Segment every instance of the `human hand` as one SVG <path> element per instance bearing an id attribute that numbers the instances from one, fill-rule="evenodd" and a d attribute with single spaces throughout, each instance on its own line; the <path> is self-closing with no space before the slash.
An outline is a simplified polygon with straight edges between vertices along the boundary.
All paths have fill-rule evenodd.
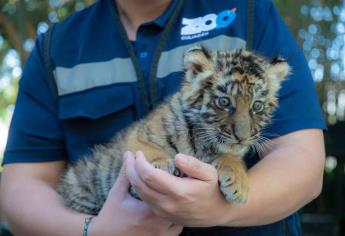
<path id="1" fill-rule="evenodd" d="M 106 201 L 98 215 L 91 222 L 89 229 L 89 235 L 92 236 L 134 235 L 147 236 L 178 236 L 182 231 L 183 227 L 175 224 L 154 214 L 150 208 L 145 202 L 137 200 L 128 194 L 128 190 L 130 185 L 125 172 L 128 158 L 126 158 L 119 174 L 116 182 L 110 192 Z"/>
<path id="2" fill-rule="evenodd" d="M 147 203 L 155 214 L 159 216 L 170 220 L 178 224 L 191 227 L 203 227 L 220 225 L 224 225 L 226 221 L 225 214 L 228 204 L 220 192 L 218 184 L 218 175 L 216 169 L 211 165 L 204 163 L 193 157 L 180 154 L 176 155 L 176 166 L 189 177 L 183 178 L 174 176 L 162 170 L 154 168 L 151 164 L 147 162 L 142 152 L 136 152 L 136 158 L 128 157 L 128 165 L 126 165 L 126 172 L 131 183 L 139 194 L 143 201 Z"/>

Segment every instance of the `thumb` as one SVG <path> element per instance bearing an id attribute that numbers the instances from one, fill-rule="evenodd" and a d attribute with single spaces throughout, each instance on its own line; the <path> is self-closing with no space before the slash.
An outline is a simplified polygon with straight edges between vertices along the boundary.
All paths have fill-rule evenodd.
<path id="1" fill-rule="evenodd" d="M 177 154 L 175 158 L 175 161 L 178 168 L 185 174 L 189 177 L 195 178 L 198 179 L 205 181 L 217 181 L 218 179 L 218 175 L 216 169 L 211 165 L 203 162 L 194 157 L 185 155 L 183 154 Z"/>
<path id="2" fill-rule="evenodd" d="M 123 197 L 127 196 L 129 190 L 130 184 L 130 183 L 126 174 L 126 166 L 127 160 L 131 157 L 129 156 L 133 156 L 133 154 L 129 152 L 126 152 L 124 155 L 123 162 L 122 166 L 120 170 L 115 183 L 113 187 L 113 189 L 115 192 L 115 194 L 121 197 Z"/>

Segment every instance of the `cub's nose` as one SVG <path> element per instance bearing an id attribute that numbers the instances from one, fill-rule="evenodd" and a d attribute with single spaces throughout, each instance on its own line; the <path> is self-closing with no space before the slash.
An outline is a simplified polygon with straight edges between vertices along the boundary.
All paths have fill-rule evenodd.
<path id="1" fill-rule="evenodd" d="M 251 127 L 249 127 L 246 125 L 241 124 L 239 125 L 233 125 L 233 134 L 238 141 L 241 142 L 245 141 L 247 139 L 251 136 Z"/>

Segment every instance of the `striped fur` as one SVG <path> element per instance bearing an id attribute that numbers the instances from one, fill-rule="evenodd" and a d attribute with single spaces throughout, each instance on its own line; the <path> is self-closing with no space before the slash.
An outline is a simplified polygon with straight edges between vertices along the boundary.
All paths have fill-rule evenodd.
<path id="1" fill-rule="evenodd" d="M 251 146 L 257 143 L 262 129 L 270 120 L 272 112 L 278 105 L 276 95 L 282 80 L 289 74 L 289 65 L 283 60 L 279 59 L 271 63 L 259 56 L 244 50 L 209 52 L 201 47 L 195 47 L 186 52 L 184 58 L 185 72 L 185 78 L 180 90 L 153 111 L 149 116 L 116 135 L 107 145 L 95 147 L 92 155 L 86 158 L 82 158 L 76 165 L 69 166 L 59 185 L 58 190 L 67 206 L 77 211 L 89 214 L 97 214 L 104 203 L 122 165 L 122 154 L 127 150 L 134 152 L 138 150 L 143 151 L 148 161 L 158 168 L 165 169 L 171 173 L 175 172 L 174 157 L 178 152 L 193 156 L 216 167 L 219 174 L 220 189 L 228 201 L 239 203 L 245 203 L 248 197 L 248 182 L 245 168 L 241 159 Z"/>

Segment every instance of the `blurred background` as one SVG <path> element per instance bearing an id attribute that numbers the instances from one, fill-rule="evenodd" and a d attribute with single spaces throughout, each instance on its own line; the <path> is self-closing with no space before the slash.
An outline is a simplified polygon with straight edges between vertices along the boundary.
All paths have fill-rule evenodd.
<path id="1" fill-rule="evenodd" d="M 304 52 L 313 75 L 322 108 L 329 127 L 326 138 L 327 159 L 326 163 L 323 194 L 301 210 L 301 216 L 304 235 L 311 235 L 315 236 L 322 235 L 345 235 L 345 89 L 345 0 L 273 0 L 277 6 L 282 16 Z M 17 84 L 22 72 L 23 67 L 34 44 L 37 34 L 44 33 L 52 22 L 57 22 L 74 12 L 82 9 L 91 4 L 95 0 L 0 0 L 0 161 L 1 161 L 6 142 L 9 124 L 16 100 Z M 10 235 L 4 229 L 0 235 Z"/>

